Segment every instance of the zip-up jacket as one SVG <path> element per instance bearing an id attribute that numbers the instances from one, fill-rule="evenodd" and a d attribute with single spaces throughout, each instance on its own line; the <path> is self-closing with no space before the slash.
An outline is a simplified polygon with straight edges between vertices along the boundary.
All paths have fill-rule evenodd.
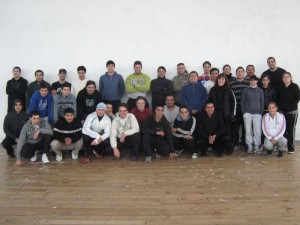
<path id="1" fill-rule="evenodd" d="M 173 128 L 175 128 L 177 129 L 176 132 L 172 132 L 173 136 L 181 138 L 182 137 L 185 135 L 193 135 L 193 134 L 195 130 L 196 124 L 196 120 L 194 117 L 190 116 L 186 119 L 188 120 L 183 121 L 180 115 L 174 120 Z"/>
<path id="2" fill-rule="evenodd" d="M 274 118 L 271 117 L 269 113 L 265 114 L 262 121 L 262 129 L 265 136 L 268 140 L 271 140 L 273 138 L 277 141 L 281 136 L 282 138 L 284 134 L 286 129 L 286 121 L 284 115 L 278 112 L 277 112 Z"/>
<path id="3" fill-rule="evenodd" d="M 71 142 L 74 143 L 81 139 L 82 133 L 82 127 L 81 122 L 78 118 L 74 118 L 74 119 L 71 123 L 67 122 L 64 118 L 61 118 L 55 123 L 53 131 L 54 133 L 54 139 L 64 143 L 65 142 L 65 138 L 69 138 L 73 141 Z"/>
<path id="4" fill-rule="evenodd" d="M 125 87 L 124 82 L 123 76 L 119 74 L 116 72 L 115 71 L 113 75 L 108 75 L 107 71 L 105 74 L 100 77 L 99 82 L 99 89 L 103 99 L 105 100 L 112 101 L 120 100 L 123 96 Z"/>
<path id="5" fill-rule="evenodd" d="M 37 89 L 31 98 L 29 108 L 29 112 L 31 112 L 34 110 L 38 110 L 41 118 L 48 117 L 48 123 L 52 124 L 52 106 L 53 98 L 49 91 L 47 95 L 47 96 L 44 97 L 40 95 L 40 93 Z"/>

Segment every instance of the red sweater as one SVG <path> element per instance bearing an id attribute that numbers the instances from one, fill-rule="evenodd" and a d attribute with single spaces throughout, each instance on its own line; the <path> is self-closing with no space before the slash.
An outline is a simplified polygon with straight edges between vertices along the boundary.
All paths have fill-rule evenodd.
<path id="1" fill-rule="evenodd" d="M 142 130 L 143 125 L 144 121 L 148 118 L 153 114 L 151 109 L 147 108 L 144 109 L 144 111 L 140 112 L 137 107 L 135 107 L 131 109 L 130 113 L 134 114 L 139 124 L 140 130 Z"/>

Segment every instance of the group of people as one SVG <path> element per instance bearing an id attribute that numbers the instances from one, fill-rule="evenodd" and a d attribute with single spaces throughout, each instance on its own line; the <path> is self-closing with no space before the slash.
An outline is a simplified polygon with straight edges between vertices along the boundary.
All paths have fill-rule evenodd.
<path id="1" fill-rule="evenodd" d="M 7 137 L 1 142 L 10 157 L 15 157 L 13 146 L 17 144 L 16 157 L 18 166 L 22 165 L 21 156 L 36 162 L 38 150 L 42 155 L 42 162 L 49 163 L 48 154 L 51 148 L 56 154 L 56 160 L 61 161 L 63 157 L 62 150 L 72 150 L 72 157 L 75 161 L 82 149 L 82 163 L 89 163 L 91 153 L 99 159 L 106 154 L 113 154 L 116 158 L 120 158 L 125 148 L 130 150 L 132 160 L 138 160 L 141 150 L 145 155 L 145 162 L 151 162 L 153 156 L 168 155 L 170 160 L 184 150 L 190 152 L 193 158 L 206 155 L 208 147 L 212 147 L 216 155 L 231 154 L 234 149 L 244 147 L 249 154 L 255 153 L 261 154 L 264 146 L 268 154 L 278 150 L 278 156 L 282 156 L 285 149 L 290 153 L 294 153 L 295 143 L 295 130 L 297 121 L 300 93 L 298 85 L 293 83 L 291 74 L 276 65 L 275 57 L 269 57 L 267 61 L 269 68 L 258 78 L 255 74 L 255 67 L 250 65 L 236 69 L 236 77 L 232 75 L 230 65 L 224 65 L 222 73 L 207 61 L 203 63 L 204 74 L 200 75 L 195 71 L 188 73 L 183 62 L 177 65 L 177 75 L 171 80 L 166 78 L 166 67 L 158 66 L 156 79 L 151 80 L 149 75 L 142 72 L 142 62 L 134 61 L 134 73 L 128 76 L 124 82 L 123 76 L 115 72 L 115 63 L 110 59 L 106 64 L 107 72 L 100 77 L 98 91 L 95 82 L 86 78 L 86 68 L 80 65 L 77 69 L 79 79 L 71 82 L 66 81 L 67 70 L 59 69 L 59 80 L 51 85 L 44 80 L 44 72 L 38 69 L 35 73 L 36 80 L 30 84 L 21 75 L 21 68 L 13 67 L 13 78 L 7 82 L 6 91 L 8 95 L 8 113 L 4 121 L 4 131 Z M 126 89 L 128 96 L 127 104 L 120 102 Z M 146 97 L 150 90 L 152 94 L 151 110 Z"/>

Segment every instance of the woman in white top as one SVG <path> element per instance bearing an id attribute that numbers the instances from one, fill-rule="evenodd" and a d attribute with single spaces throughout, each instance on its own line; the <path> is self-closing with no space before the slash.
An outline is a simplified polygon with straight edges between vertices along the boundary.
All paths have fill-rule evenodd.
<path id="1" fill-rule="evenodd" d="M 263 132 L 265 136 L 264 144 L 264 148 L 268 150 L 267 154 L 271 155 L 273 150 L 278 149 L 278 157 L 282 157 L 283 156 L 283 152 L 286 147 L 287 143 L 287 139 L 283 136 L 285 132 L 286 128 L 286 121 L 284 115 L 281 113 L 277 112 L 278 108 L 277 104 L 274 102 L 270 102 L 268 105 L 268 113 L 264 115 L 262 122 L 262 126 Z"/>

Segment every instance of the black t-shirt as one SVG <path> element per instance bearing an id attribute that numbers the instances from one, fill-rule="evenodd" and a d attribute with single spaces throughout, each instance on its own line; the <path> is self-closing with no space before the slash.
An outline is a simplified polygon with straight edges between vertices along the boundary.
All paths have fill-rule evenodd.
<path id="1" fill-rule="evenodd" d="M 56 90 L 58 94 L 59 92 L 60 94 L 62 87 L 63 84 L 59 83 L 59 81 L 55 82 L 51 85 L 51 90 Z M 70 83 L 66 81 L 65 82 L 64 84 L 67 84 L 71 89 L 71 83 Z"/>

